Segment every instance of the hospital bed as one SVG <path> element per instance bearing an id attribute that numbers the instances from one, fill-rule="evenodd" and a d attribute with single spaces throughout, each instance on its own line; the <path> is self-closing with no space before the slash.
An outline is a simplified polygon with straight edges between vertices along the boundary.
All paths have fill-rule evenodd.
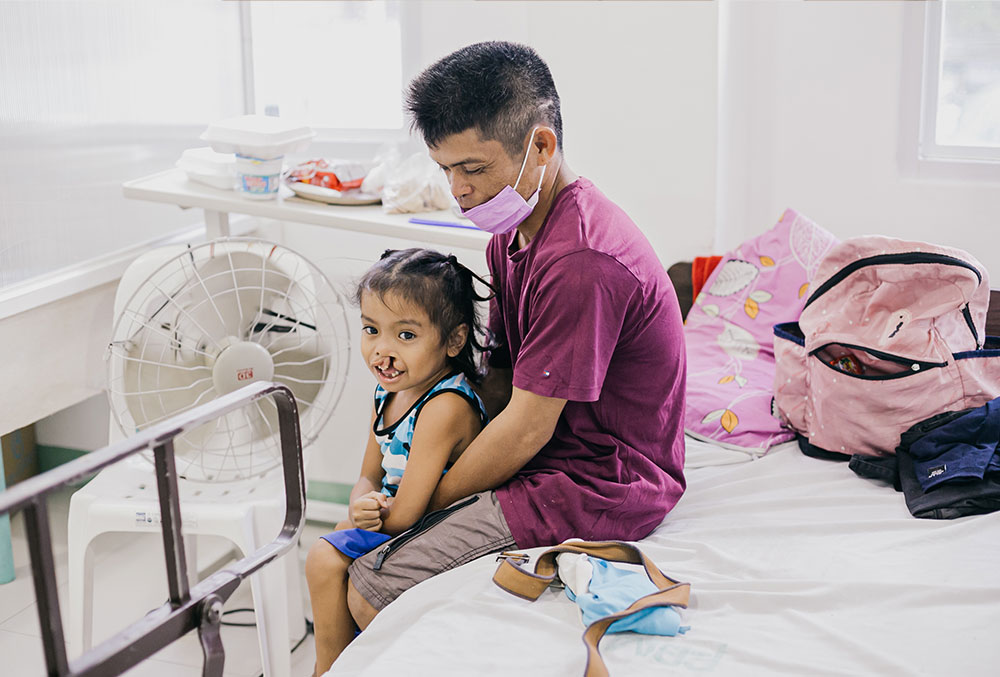
<path id="1" fill-rule="evenodd" d="M 995 675 L 1000 669 L 1000 575 L 1000 512 L 949 520 L 919 520 L 909 514 L 902 495 L 888 486 L 857 477 L 846 465 L 804 456 L 793 442 L 779 445 L 760 458 L 688 438 L 686 468 L 687 490 L 675 509 L 639 546 L 670 577 L 691 583 L 691 602 L 683 617 L 690 630 L 675 637 L 609 633 L 600 646 L 611 675 Z M 342 655 L 327 676 L 445 675 L 582 675 L 586 658 L 580 612 L 561 590 L 549 589 L 534 603 L 514 597 L 492 583 L 497 557 L 486 556 L 413 587 L 385 609 Z M 671 267 L 683 306 L 690 303 L 690 266 Z M 1000 292 L 994 292 L 988 333 L 999 334 Z M 528 549 L 532 565 L 544 548 Z"/>

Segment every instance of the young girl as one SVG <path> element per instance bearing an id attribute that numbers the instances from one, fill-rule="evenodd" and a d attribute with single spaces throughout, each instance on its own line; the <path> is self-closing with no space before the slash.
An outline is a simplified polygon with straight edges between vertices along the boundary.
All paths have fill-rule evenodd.
<path id="1" fill-rule="evenodd" d="M 422 248 L 387 252 L 362 278 L 355 293 L 362 321 L 361 355 L 377 380 L 370 433 L 359 478 L 350 495 L 349 518 L 312 547 L 306 561 L 306 574 L 313 611 L 316 642 L 316 675 L 323 674 L 355 635 L 355 625 L 347 605 L 347 570 L 352 560 L 412 526 L 424 513 L 439 480 L 487 422 L 485 406 L 469 383 L 478 380 L 478 352 L 482 350 L 475 337 L 482 333 L 475 303 L 486 299 L 475 293 L 474 280 L 486 283 L 452 257 Z"/>

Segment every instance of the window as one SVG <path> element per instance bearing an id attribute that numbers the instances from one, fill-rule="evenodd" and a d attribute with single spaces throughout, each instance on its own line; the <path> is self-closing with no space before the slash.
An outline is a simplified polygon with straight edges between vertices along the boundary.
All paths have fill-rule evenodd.
<path id="1" fill-rule="evenodd" d="M 974 0 L 926 2 L 925 49 L 923 87 L 923 111 L 920 136 L 920 156 L 921 160 L 956 161 L 968 163 L 1000 163 L 1000 2 Z"/>
<path id="2" fill-rule="evenodd" d="M 343 157 L 370 156 L 380 142 L 406 135 L 400 100 L 409 59 L 406 19 L 416 12 L 401 2 L 220 2 L 216 0 L 179 0 L 167 3 L 120 0 L 65 1 L 0 0 L 0 210 L 0 318 L 5 314 L 3 302 L 57 273 L 69 294 L 116 278 L 116 273 L 78 275 L 67 283 L 66 269 L 91 268 L 109 257 L 130 260 L 132 250 L 196 225 L 202 212 L 125 200 L 120 191 L 122 182 L 172 167 L 184 149 L 204 145 L 198 137 L 211 121 L 246 113 L 277 113 L 313 126 L 320 134 L 309 151 Z"/>
<path id="3" fill-rule="evenodd" d="M 252 41 L 253 96 L 257 113 L 279 113 L 307 124 L 329 137 L 337 130 L 396 132 L 404 127 L 401 97 L 403 87 L 402 10 L 399 3 L 350 2 L 324 3 L 252 2 L 248 4 Z"/>
<path id="4" fill-rule="evenodd" d="M 171 167 L 184 148 L 195 146 L 206 121 L 242 111 L 238 8 L 231 3 L 179 2 L 168 5 L 110 0 L 101 2 L 0 2 L 0 80 L 4 86 L 0 104 L 0 289 L 162 236 L 196 221 L 198 214 L 165 209 L 150 210 L 121 196 L 122 181 Z"/>

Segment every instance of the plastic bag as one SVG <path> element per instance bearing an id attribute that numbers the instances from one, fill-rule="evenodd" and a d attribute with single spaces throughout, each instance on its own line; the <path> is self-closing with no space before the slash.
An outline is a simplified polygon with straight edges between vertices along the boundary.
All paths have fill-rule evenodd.
<path id="1" fill-rule="evenodd" d="M 381 196 L 389 175 L 401 163 L 401 155 L 398 146 L 392 144 L 382 146 L 376 154 L 373 167 L 366 176 L 361 186 L 362 192 Z"/>
<path id="2" fill-rule="evenodd" d="M 383 209 L 388 213 L 404 213 L 442 210 L 450 208 L 453 202 L 447 180 L 435 162 L 425 153 L 416 153 L 394 166 L 384 163 L 376 166 L 369 175 L 384 171 L 385 182 L 382 191 Z M 373 184 L 380 179 L 381 175 L 376 175 Z M 384 165 L 386 170 L 379 170 Z"/>

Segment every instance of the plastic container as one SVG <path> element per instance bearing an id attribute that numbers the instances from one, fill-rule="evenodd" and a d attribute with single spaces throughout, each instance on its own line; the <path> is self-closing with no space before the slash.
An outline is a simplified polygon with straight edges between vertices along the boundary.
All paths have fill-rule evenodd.
<path id="1" fill-rule="evenodd" d="M 229 190 L 234 189 L 235 179 L 235 156 L 230 153 L 218 153 L 210 147 L 186 149 L 175 165 L 185 171 L 189 179 L 220 189 Z"/>
<path id="2" fill-rule="evenodd" d="M 274 199 L 277 195 L 280 184 L 283 161 L 283 157 L 279 156 L 275 158 L 261 158 L 240 154 L 236 154 L 236 190 L 245 197 L 252 199 Z"/>
<path id="3" fill-rule="evenodd" d="M 285 121 L 277 117 L 257 115 L 247 115 L 218 121 L 210 125 L 199 138 L 208 142 L 215 151 L 223 153 L 234 153 L 260 159 L 275 159 L 287 154 L 305 150 L 315 133 L 312 129 Z"/>

